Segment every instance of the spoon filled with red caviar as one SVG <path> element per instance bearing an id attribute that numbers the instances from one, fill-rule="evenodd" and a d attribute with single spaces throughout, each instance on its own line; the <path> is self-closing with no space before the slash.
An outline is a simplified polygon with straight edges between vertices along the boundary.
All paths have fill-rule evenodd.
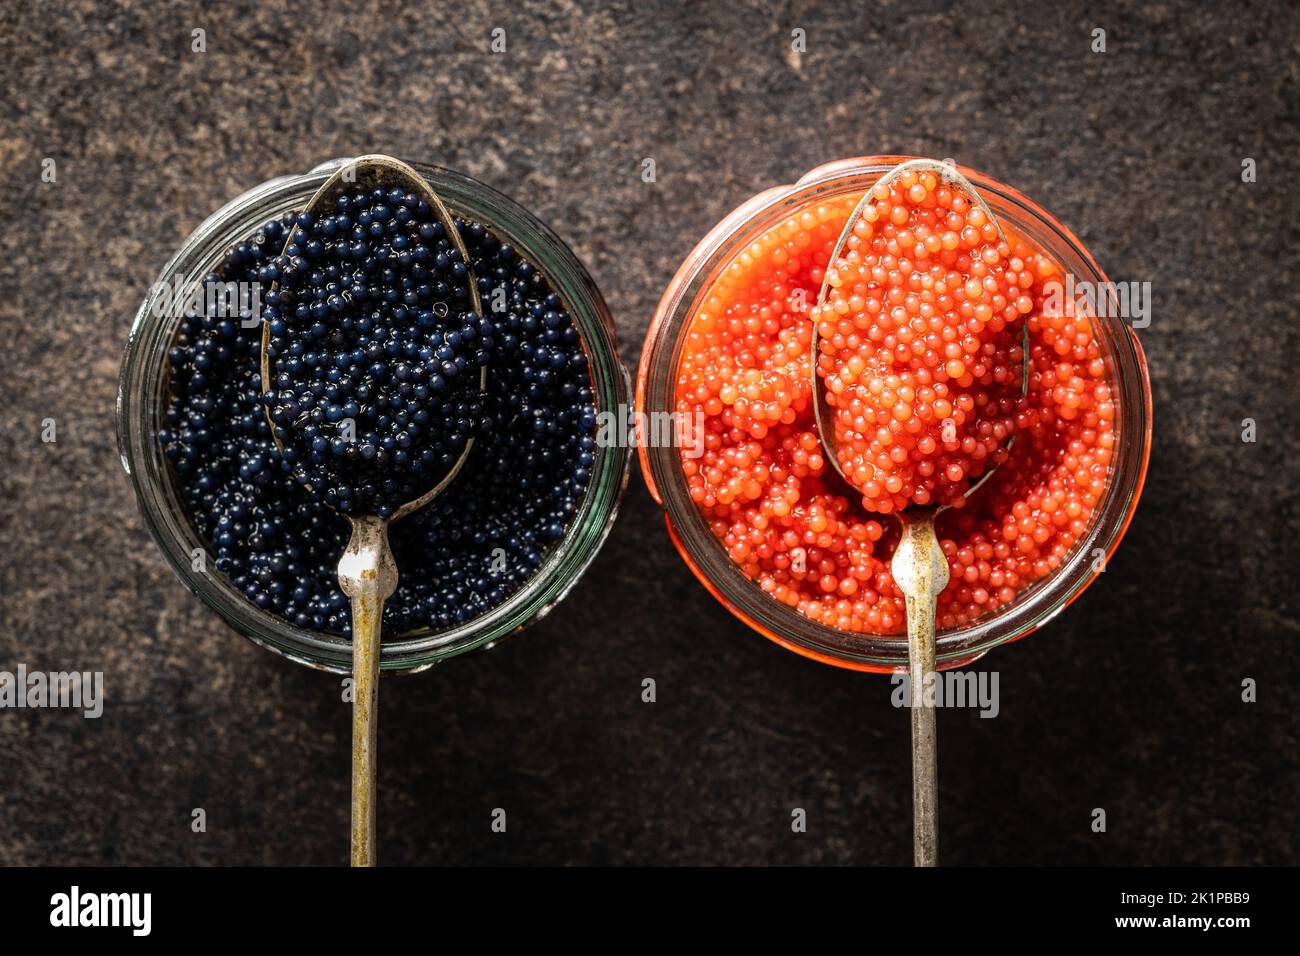
<path id="1" fill-rule="evenodd" d="M 851 213 L 828 262 L 812 320 L 812 390 L 817 432 L 832 468 L 858 493 L 867 512 L 896 515 L 902 528 L 889 568 L 905 600 L 913 755 L 914 861 L 919 867 L 937 864 L 937 757 L 934 700 L 925 690 L 935 680 L 936 601 L 950 581 L 949 561 L 934 530 L 937 517 L 948 508 L 961 508 L 1008 456 L 1024 406 L 1028 380 L 1028 315 L 1034 304 L 1025 291 L 1026 265 L 1016 257 L 991 210 L 971 183 L 951 165 L 921 158 L 902 163 L 880 177 Z"/>
<path id="2" fill-rule="evenodd" d="M 397 589 L 398 571 L 388 540 L 388 524 L 425 507 L 452 482 L 470 455 L 487 375 L 487 353 L 480 345 L 491 336 L 465 246 L 446 206 L 418 172 L 393 157 L 366 154 L 337 169 L 296 216 L 281 255 L 269 266 L 273 289 L 266 297 L 260 358 L 261 389 L 279 463 L 309 493 L 349 519 L 352 536 L 338 564 L 338 584 L 351 603 L 353 678 L 351 861 L 353 866 L 374 866 L 378 680 L 384 603 Z"/>

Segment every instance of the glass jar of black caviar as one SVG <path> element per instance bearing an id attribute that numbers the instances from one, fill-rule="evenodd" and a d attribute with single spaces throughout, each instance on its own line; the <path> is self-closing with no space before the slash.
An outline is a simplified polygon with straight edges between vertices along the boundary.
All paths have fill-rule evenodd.
<path id="1" fill-rule="evenodd" d="M 463 499 L 449 499 L 440 513 L 409 518 L 412 530 L 394 529 L 394 544 L 403 576 L 422 573 L 402 563 L 402 549 L 432 567 L 450 559 L 455 579 L 421 591 L 403 611 L 400 589 L 393 621 L 387 612 L 380 666 L 387 671 L 419 671 L 463 652 L 491 645 L 538 619 L 562 599 L 590 563 L 612 525 L 627 478 L 630 451 L 597 443 L 594 415 L 626 409 L 631 399 L 628 373 L 618 358 L 612 315 L 592 280 L 566 245 L 534 217 L 507 197 L 460 173 L 413 163 L 465 228 L 472 258 L 476 241 L 493 256 L 480 279 L 484 309 L 503 335 L 515 334 L 528 357 L 522 366 L 496 368 L 503 401 L 522 404 L 495 410 L 512 424 L 529 413 L 558 390 L 537 389 L 532 376 L 551 374 L 537 357 L 558 359 L 562 347 L 541 344 L 578 338 L 590 386 L 580 389 L 575 407 L 554 416 L 584 433 L 561 480 L 574 490 L 560 507 L 524 509 L 544 523 L 535 528 L 508 527 L 494 511 L 530 498 L 527 476 L 504 498 L 499 477 L 514 466 L 504 452 L 491 459 L 491 441 L 475 447 L 485 473 L 477 483 L 468 464 Z M 352 661 L 345 602 L 329 593 L 297 608 L 287 593 L 299 564 L 311 564 L 317 588 L 328 588 L 331 568 L 322 563 L 335 535 L 346 542 L 345 519 L 327 512 L 293 531 L 327 530 L 325 542 L 303 543 L 309 555 L 268 550 L 247 564 L 213 555 L 229 548 L 230 513 L 196 515 L 193 482 L 208 480 L 190 467 L 206 434 L 175 434 L 193 408 L 177 408 L 177 393 L 193 395 L 197 373 L 212 359 L 240 367 L 253 352 L 248 336 L 260 338 L 241 290 L 225 303 L 245 310 L 219 321 L 204 313 L 215 305 L 206 285 L 221 277 L 233 289 L 243 245 L 268 235 L 261 227 L 302 208 L 329 175 L 349 160 L 339 158 L 302 175 L 273 179 L 237 197 L 206 219 L 180 247 L 138 310 L 127 343 L 116 402 L 119 450 L 147 525 L 164 556 L 185 585 L 235 629 L 256 643 L 309 666 L 346 674 Z M 237 510 L 235 523 L 251 542 L 259 536 L 258 487 L 228 475 L 221 501 Z M 516 294 L 524 278 L 528 302 L 493 295 L 495 277 L 508 274 Z M 233 432 L 261 426 L 249 407 L 238 409 Z M 545 474 L 551 452 L 542 446 L 530 462 Z M 249 391 L 236 382 L 232 391 L 198 399 L 224 401 Z M 453 609 L 436 605 L 460 594 L 474 599 Z M 185 350 L 196 341 L 217 344 L 204 355 Z M 480 532 L 477 525 L 493 526 L 502 546 Z M 245 464 L 240 477 L 267 485 Z M 490 576 L 509 567 L 507 585 Z M 275 485 L 284 515 L 287 490 Z M 520 312 L 508 329 L 501 313 Z M 521 340 L 537 335 L 537 352 Z M 288 561 L 289 576 L 272 574 Z M 265 591 L 257 589 L 258 573 L 268 582 Z M 504 434 L 496 446 L 513 447 Z"/>

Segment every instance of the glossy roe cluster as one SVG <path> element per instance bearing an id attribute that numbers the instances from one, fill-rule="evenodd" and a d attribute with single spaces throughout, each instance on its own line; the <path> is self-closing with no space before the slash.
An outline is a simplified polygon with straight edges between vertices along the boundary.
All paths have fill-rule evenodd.
<path id="1" fill-rule="evenodd" d="M 907 171 L 887 186 L 878 182 L 827 277 L 827 299 L 811 313 L 819 336 L 818 373 L 833 411 L 833 433 L 841 468 L 870 511 L 891 513 L 912 504 L 960 506 L 972 481 L 1003 461 L 1022 406 L 1023 317 L 1033 309 L 1031 263 L 1012 254 L 983 208 L 933 173 Z"/>
<path id="2" fill-rule="evenodd" d="M 398 589 L 384 606 L 384 639 L 416 630 L 443 630 L 476 619 L 502 604 L 528 583 L 577 514 L 595 462 L 595 408 L 588 360 L 577 326 L 544 274 L 483 224 L 458 219 L 456 227 L 466 247 L 482 301 L 501 304 L 491 311 L 493 333 L 478 339 L 478 346 L 490 350 L 488 386 L 474 425 L 476 440 L 463 470 L 431 504 L 391 525 L 390 538 L 400 570 Z M 350 533 L 343 516 L 297 484 L 293 466 L 275 446 L 263 406 L 259 371 L 260 329 L 208 310 L 192 310 L 185 316 L 169 354 L 169 398 L 159 439 L 172 466 L 180 499 L 215 568 L 257 606 L 298 627 L 347 635 L 350 631 L 349 603 L 338 584 L 337 565 Z M 258 281 L 279 256 L 292 219 L 269 222 L 231 249 L 207 283 Z M 403 318 L 389 309 L 398 341 L 411 342 L 421 334 L 420 311 L 408 310 Z"/>
<path id="3" fill-rule="evenodd" d="M 473 311 L 468 263 L 428 202 L 411 192 L 381 188 L 346 190 L 326 215 L 299 214 L 285 252 L 261 267 L 259 279 L 279 285 L 267 294 L 263 317 L 269 326 L 272 377 L 269 407 L 295 478 L 340 511 L 385 516 L 434 487 L 449 472 L 475 432 L 482 415 L 478 371 L 489 362 L 495 328 L 492 320 Z"/>
<path id="4" fill-rule="evenodd" d="M 812 316 L 827 265 L 858 197 L 811 203 L 772 226 L 736 255 L 705 291 L 689 326 L 675 390 L 678 413 L 704 416 L 704 455 L 680 459 L 691 497 L 732 561 L 767 594 L 814 620 L 845 631 L 892 634 L 905 627 L 903 599 L 888 570 L 898 522 L 879 512 L 929 494 L 932 501 L 958 494 L 992 459 L 1007 428 L 1016 436 L 1004 462 L 963 506 L 942 513 L 936 525 L 952 576 L 937 605 L 940 628 L 955 628 L 1012 602 L 1023 589 L 1052 573 L 1086 531 L 1105 489 L 1115 441 L 1115 407 L 1105 361 L 1087 317 L 1045 311 L 1046 283 L 1061 279 L 1056 263 L 1012 234 L 1004 248 L 954 195 L 945 206 L 937 189 L 913 192 L 879 197 L 891 211 L 849 250 L 860 258 L 841 277 L 822 319 L 831 324 L 827 371 L 841 380 L 845 437 L 856 467 L 877 469 L 874 511 L 830 469 L 817 437 L 811 398 Z M 1028 391 L 1022 402 L 1010 400 L 1020 392 L 1019 321 L 1029 324 Z M 926 475 L 930 444 L 936 467 Z"/>

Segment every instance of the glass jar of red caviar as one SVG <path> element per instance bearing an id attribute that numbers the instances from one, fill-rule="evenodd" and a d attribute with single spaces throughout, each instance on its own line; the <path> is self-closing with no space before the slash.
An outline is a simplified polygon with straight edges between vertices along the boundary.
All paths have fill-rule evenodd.
<path id="1" fill-rule="evenodd" d="M 351 641 L 342 635 L 301 628 L 256 606 L 223 575 L 192 557 L 206 548 L 188 518 L 158 437 L 166 406 L 166 361 L 182 318 L 179 310 L 154 306 L 172 283 L 193 284 L 212 271 L 226 251 L 266 222 L 302 208 L 326 179 L 348 159 L 324 163 L 307 173 L 271 179 L 232 200 L 201 223 L 176 252 L 136 314 L 126 346 L 117 399 L 118 449 L 149 531 L 180 581 L 236 630 L 254 642 L 300 663 L 339 673 L 351 672 Z M 596 446 L 587 490 L 560 540 L 547 551 L 541 563 L 519 590 L 487 613 L 444 631 L 418 630 L 382 643 L 381 666 L 384 671 L 416 672 L 467 651 L 490 646 L 540 618 L 567 594 L 593 559 L 613 524 L 631 460 L 628 447 Z M 618 355 L 612 316 L 594 282 L 565 243 L 516 202 L 470 177 L 438 167 L 412 162 L 454 214 L 486 225 L 504 242 L 508 242 L 545 276 L 572 318 L 587 357 L 597 414 L 626 409 L 632 389 L 628 374 Z"/>
<path id="2" fill-rule="evenodd" d="M 642 424 L 685 409 L 677 390 L 701 368 L 691 351 L 711 335 L 715 320 L 700 315 L 729 306 L 717 298 L 731 277 L 749 275 L 756 259 L 771 253 L 783 261 L 788 249 L 810 248 L 810 239 L 834 241 L 847 217 L 827 210 L 848 210 L 887 171 L 910 157 L 883 156 L 846 160 L 815 168 L 794 184 L 766 190 L 731 212 L 695 247 L 666 290 L 646 338 L 637 381 L 637 407 Z M 1004 590 L 1001 605 L 982 615 L 967 615 L 938 634 L 937 657 L 941 669 L 967 664 L 993 647 L 1018 639 L 1038 628 L 1071 602 L 1101 573 L 1128 525 L 1142 488 L 1151 440 L 1151 394 L 1144 356 L 1136 335 L 1111 308 L 1089 318 L 1087 345 L 1094 373 L 1101 379 L 1106 409 L 1104 466 L 1085 493 L 1091 512 L 1073 520 L 1070 547 L 1012 593 Z M 887 613 L 880 631 L 834 627 L 798 609 L 794 595 L 773 596 L 773 576 L 746 574 L 722 540 L 727 534 L 711 527 L 691 489 L 687 468 L 695 470 L 679 448 L 645 435 L 639 443 L 642 471 L 651 492 L 665 509 L 668 533 L 699 581 L 738 618 L 782 646 L 818 660 L 852 669 L 886 672 L 906 666 L 908 657 L 901 619 Z M 978 189 L 1004 229 L 1040 254 L 1042 265 L 1106 295 L 1112 288 L 1097 263 L 1073 234 L 1047 212 L 1014 189 L 976 171 L 958 167 Z M 807 310 L 814 306 L 828 249 L 804 278 Z M 782 407 L 769 399 L 770 382 L 751 372 L 756 401 L 766 401 L 774 426 Z M 876 538 L 889 534 L 890 517 L 877 514 L 866 526 Z M 730 383 L 708 398 L 721 408 L 735 401 Z M 774 244 L 769 240 L 784 227 L 795 245 Z M 759 498 L 759 488 L 738 490 L 737 497 Z M 766 531 L 772 509 L 766 506 L 758 520 Z M 788 334 L 772 348 L 796 348 Z M 768 319 L 754 306 L 750 324 Z M 755 362 L 750 353 L 731 368 Z M 799 460 L 822 453 L 815 447 Z"/>

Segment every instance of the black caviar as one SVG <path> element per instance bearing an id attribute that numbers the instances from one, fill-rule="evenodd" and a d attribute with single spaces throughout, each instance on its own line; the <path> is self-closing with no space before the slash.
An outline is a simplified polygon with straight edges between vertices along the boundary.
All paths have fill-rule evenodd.
<path id="1" fill-rule="evenodd" d="M 391 526 L 390 538 L 401 574 L 398 589 L 385 605 L 383 628 L 387 637 L 421 628 L 444 629 L 472 620 L 504 602 L 535 573 L 550 546 L 563 537 L 593 473 L 596 419 L 586 353 L 570 315 L 541 272 L 481 224 L 457 220 L 487 316 L 474 316 L 479 334 L 473 351 L 455 350 L 471 367 L 456 377 L 476 380 L 479 349 L 487 354 L 488 387 L 464 409 L 476 441 L 463 470 L 431 504 Z M 349 634 L 349 603 L 337 585 L 337 563 L 349 537 L 346 519 L 299 485 L 293 474 L 303 462 L 277 450 L 264 411 L 259 370 L 261 328 L 199 308 L 186 314 L 170 353 L 170 396 L 160 441 L 176 475 L 179 494 L 198 534 L 215 552 L 214 566 L 256 605 L 303 628 Z M 267 223 L 229 253 L 205 284 L 265 281 L 296 218 Z M 461 300 L 449 296 L 448 322 L 427 329 L 446 340 L 455 321 L 470 322 Z M 421 310 L 408 306 L 401 342 L 418 341 Z M 361 502 L 356 485 L 347 498 L 355 505 Z M 377 451 L 384 443 L 376 420 Z M 394 307 L 385 321 L 399 324 Z M 445 421 L 445 404 L 434 411 Z"/>
<path id="2" fill-rule="evenodd" d="M 258 279 L 268 288 L 263 315 L 270 332 L 268 354 L 273 382 L 266 399 L 294 477 L 341 511 L 385 516 L 434 487 L 452 468 L 481 423 L 480 370 L 490 362 L 495 323 L 475 310 L 470 272 L 461 250 L 426 199 L 398 188 L 353 188 L 339 196 L 328 214 L 299 213 L 284 253 L 261 266 Z"/>

